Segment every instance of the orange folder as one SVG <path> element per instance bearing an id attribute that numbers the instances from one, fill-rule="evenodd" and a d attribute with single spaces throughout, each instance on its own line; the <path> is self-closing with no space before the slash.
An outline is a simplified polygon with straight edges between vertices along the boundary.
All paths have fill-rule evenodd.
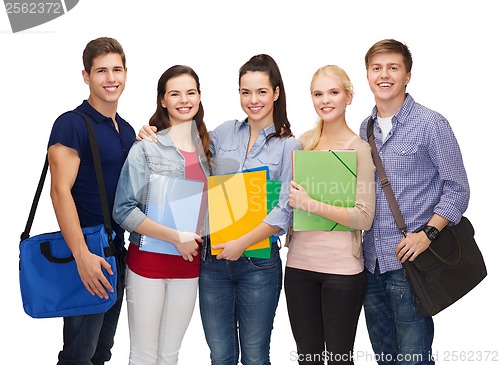
<path id="1" fill-rule="evenodd" d="M 267 181 L 266 171 L 262 170 L 260 171 L 242 172 L 227 175 L 211 176 L 208 179 L 208 202 L 210 237 L 212 246 L 234 240 L 247 233 L 259 225 L 267 215 Z M 246 250 L 252 250 L 270 247 L 269 239 L 267 238 L 251 246 Z M 222 251 L 211 249 L 211 254 L 216 255 Z"/>

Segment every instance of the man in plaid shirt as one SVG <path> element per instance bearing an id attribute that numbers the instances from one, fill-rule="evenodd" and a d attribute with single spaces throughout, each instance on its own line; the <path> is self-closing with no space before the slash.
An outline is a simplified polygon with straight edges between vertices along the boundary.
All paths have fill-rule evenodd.
<path id="1" fill-rule="evenodd" d="M 413 260 L 428 247 L 446 225 L 458 223 L 467 208 L 470 194 L 468 181 L 459 146 L 449 123 L 442 115 L 419 104 L 405 90 L 411 78 L 412 56 L 407 46 L 399 41 L 387 39 L 375 43 L 368 51 L 365 57 L 368 83 L 374 95 L 376 104 L 371 114 L 360 126 L 360 136 L 367 141 L 367 123 L 370 118 L 374 119 L 374 137 L 377 148 L 409 232 L 406 238 L 399 231 L 380 183 L 380 178 L 376 176 L 376 210 L 374 222 L 371 229 L 365 232 L 363 241 L 367 290 L 364 307 L 369 336 L 379 364 L 433 364 L 432 347 L 434 328 L 432 317 L 423 317 L 418 313 L 413 293 L 405 277 L 401 262 Z"/>

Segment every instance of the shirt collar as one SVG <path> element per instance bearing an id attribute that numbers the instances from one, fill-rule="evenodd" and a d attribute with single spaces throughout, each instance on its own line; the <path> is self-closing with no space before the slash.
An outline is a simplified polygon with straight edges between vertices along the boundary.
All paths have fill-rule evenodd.
<path id="1" fill-rule="evenodd" d="M 412 97 L 409 93 L 406 93 L 405 101 L 396 113 L 393 118 L 393 121 L 395 121 L 402 124 L 407 120 L 407 117 L 413 107 L 415 103 L 414 99 Z M 371 117 L 375 120 L 377 120 L 377 115 L 378 111 L 376 105 L 372 110 L 372 112 Z"/>
<path id="2" fill-rule="evenodd" d="M 171 138 L 168 134 L 168 129 L 163 129 L 157 133 L 157 136 L 158 142 L 165 146 L 175 146 Z"/>
<path id="3" fill-rule="evenodd" d="M 170 146 L 175 147 L 175 145 L 168 133 L 169 129 L 169 128 L 159 131 L 157 134 L 158 141 L 163 145 L 166 146 Z M 192 125 L 192 137 L 195 144 L 200 151 L 203 151 L 203 148 L 201 148 L 201 141 L 199 137 L 198 130 L 195 122 L 193 122 Z"/>
<path id="4" fill-rule="evenodd" d="M 267 136 L 276 132 L 275 126 L 274 123 L 260 131 L 261 132 L 267 137 Z M 244 127 L 248 128 L 250 127 L 248 123 L 248 118 L 245 119 L 241 121 L 236 121 L 236 125 L 238 128 L 242 128 Z"/>
<path id="5" fill-rule="evenodd" d="M 86 113 L 92 117 L 95 122 L 100 123 L 107 121 L 111 121 L 111 118 L 109 117 L 104 116 L 88 103 L 88 100 L 84 100 L 80 106 L 79 108 Z M 124 121 L 123 120 L 119 115 L 120 114 L 116 113 L 116 122 L 120 124 Z"/>

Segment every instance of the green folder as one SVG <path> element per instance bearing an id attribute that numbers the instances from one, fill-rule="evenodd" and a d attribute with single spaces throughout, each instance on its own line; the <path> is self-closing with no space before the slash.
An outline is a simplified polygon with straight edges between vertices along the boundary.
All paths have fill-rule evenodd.
<path id="1" fill-rule="evenodd" d="M 297 150 L 293 152 L 293 177 L 294 181 L 301 185 L 308 193 L 314 199 L 331 205 L 343 207 L 354 207 L 356 200 L 356 188 L 357 154 L 354 150 L 322 151 L 302 150 Z M 293 216 L 293 229 L 297 231 L 319 230 L 326 231 L 338 230 L 345 231 L 350 231 L 354 230 L 320 216 L 302 210 L 294 209 Z"/>
<path id="2" fill-rule="evenodd" d="M 266 180 L 267 205 L 267 214 L 278 204 L 281 188 L 282 182 L 278 180 Z M 242 256 L 246 257 L 255 258 L 262 258 L 269 259 L 271 250 L 272 242 L 272 237 L 269 238 L 270 247 L 251 250 L 245 250 Z"/>

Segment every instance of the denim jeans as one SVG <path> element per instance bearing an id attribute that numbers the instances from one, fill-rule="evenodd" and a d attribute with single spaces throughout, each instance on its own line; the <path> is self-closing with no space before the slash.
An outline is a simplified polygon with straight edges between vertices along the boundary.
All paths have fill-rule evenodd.
<path id="1" fill-rule="evenodd" d="M 201 317 L 205 335 L 210 350 L 211 364 L 216 365 L 237 365 L 241 348 L 241 364 L 246 365 L 270 365 L 270 341 L 274 318 L 282 285 L 282 268 L 278 245 L 273 243 L 270 259 L 260 259 L 241 257 L 238 261 L 217 260 L 215 256 L 208 255 L 205 261 L 201 265 L 199 285 L 199 302 Z"/>
<path id="2" fill-rule="evenodd" d="M 364 305 L 367 328 L 371 342 L 378 364 L 425 365 L 435 364 L 432 355 L 432 344 L 434 333 L 433 317 L 423 317 L 417 311 L 415 298 L 403 269 L 388 272 L 381 274 L 377 263 L 374 275 L 365 269 L 367 288 Z"/>
<path id="3" fill-rule="evenodd" d="M 339 275 L 322 273 L 286 267 L 284 283 L 289 318 L 292 331 L 297 346 L 298 360 L 299 365 L 324 365 L 326 359 L 328 364 L 353 364 L 352 357 L 357 327 L 365 293 L 365 276 L 363 272 L 353 275 Z"/>
<path id="4" fill-rule="evenodd" d="M 114 343 L 114 339 L 122 304 L 124 291 L 126 266 L 125 259 L 127 249 L 123 248 L 121 250 L 117 250 L 116 255 L 118 271 L 117 290 L 117 300 L 114 306 L 104 313 L 80 316 L 64 317 L 63 338 L 63 349 L 59 353 L 59 357 L 58 365 L 102 365 L 111 358 L 111 349 Z"/>

